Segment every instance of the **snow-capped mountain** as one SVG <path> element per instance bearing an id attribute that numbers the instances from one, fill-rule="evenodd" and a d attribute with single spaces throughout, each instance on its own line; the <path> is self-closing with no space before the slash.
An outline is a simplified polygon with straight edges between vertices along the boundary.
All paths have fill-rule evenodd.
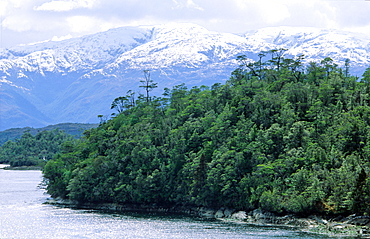
<path id="1" fill-rule="evenodd" d="M 264 50 L 283 48 L 289 49 L 285 54 L 294 55 L 304 54 L 307 61 L 319 61 L 326 57 L 330 57 L 339 65 L 343 65 L 346 58 L 350 59 L 353 73 L 360 75 L 369 65 L 370 37 L 341 31 L 310 28 L 300 28 L 284 27 L 266 28 L 239 35 L 225 33 L 213 32 L 194 24 L 168 24 L 164 25 L 116 28 L 108 31 L 73 39 L 56 42 L 48 42 L 0 50 L 0 130 L 15 127 L 31 126 L 36 127 L 63 122 L 76 122 L 85 123 L 98 121 L 97 114 L 110 115 L 110 103 L 117 97 L 124 95 L 129 89 L 138 91 L 143 75 L 143 70 L 151 70 L 151 79 L 158 83 L 158 95 L 163 88 L 185 83 L 189 87 L 196 85 L 210 85 L 217 82 L 224 82 L 229 78 L 231 73 L 238 65 L 236 57 L 243 54 L 252 59 L 257 59 L 257 54 Z"/>

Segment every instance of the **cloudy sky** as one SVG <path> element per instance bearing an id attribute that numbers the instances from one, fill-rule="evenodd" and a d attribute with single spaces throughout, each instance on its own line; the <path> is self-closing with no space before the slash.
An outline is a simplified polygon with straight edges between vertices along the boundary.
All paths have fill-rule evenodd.
<path id="1" fill-rule="evenodd" d="M 0 17 L 1 23 L 0 34 L 0 48 L 8 48 L 20 44 L 25 44 L 49 40 L 57 40 L 94 33 L 116 27 L 123 26 L 163 24 L 169 22 L 187 22 L 196 23 L 205 27 L 210 30 L 235 33 L 241 33 L 251 30 L 269 26 L 304 26 L 340 29 L 365 33 L 370 35 L 370 0 L 0 0 Z"/>

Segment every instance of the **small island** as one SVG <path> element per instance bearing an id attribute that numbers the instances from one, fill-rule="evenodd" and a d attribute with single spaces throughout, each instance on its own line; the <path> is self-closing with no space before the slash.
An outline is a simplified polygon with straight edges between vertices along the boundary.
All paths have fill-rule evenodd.
<path id="1" fill-rule="evenodd" d="M 284 57 L 284 49 L 261 52 L 259 61 L 249 63 L 244 56 L 238 57 L 240 65 L 225 84 L 188 88 L 183 84 L 170 89 L 165 89 L 162 97 L 151 96 L 150 91 L 158 85 L 150 79 L 150 72 L 145 70 L 143 84 L 146 94 L 137 96 L 131 91 L 113 101 L 112 106 L 118 113 L 106 121 L 102 115 L 99 127 L 85 131 L 81 139 L 67 140 L 62 143 L 59 151 L 45 161 L 43 172 L 48 183 L 47 188 L 49 194 L 66 204 L 99 208 L 119 210 L 140 209 L 194 211 L 211 210 L 213 217 L 222 209 L 223 219 L 242 211 L 245 219 L 258 222 L 299 225 L 314 231 L 348 230 L 347 223 L 355 234 L 366 234 L 370 223 L 370 77 L 370 67 L 359 77 L 350 75 L 350 62 L 346 60 L 341 68 L 328 57 L 318 63 L 312 62 L 305 64 L 303 55 L 293 58 Z M 226 209 L 233 212 L 225 216 Z"/>

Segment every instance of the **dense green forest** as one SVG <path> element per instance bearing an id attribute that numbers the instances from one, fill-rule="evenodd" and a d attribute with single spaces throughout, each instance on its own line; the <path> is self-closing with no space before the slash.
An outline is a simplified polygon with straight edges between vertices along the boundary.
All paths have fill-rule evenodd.
<path id="1" fill-rule="evenodd" d="M 67 143 L 76 139 L 71 135 L 67 134 L 63 131 L 55 129 L 51 131 L 45 130 L 33 135 L 28 131 L 24 132 L 20 139 L 17 139 L 12 141 L 10 140 L 0 147 L 0 163 L 6 163 L 13 167 L 26 166 L 38 166 L 43 167 L 47 161 L 53 158 L 55 154 L 61 152 L 62 146 L 64 144 L 69 144 Z M 65 145 L 62 147 L 65 148 Z"/>
<path id="2" fill-rule="evenodd" d="M 238 57 L 240 64 L 225 84 L 188 88 L 183 84 L 170 89 L 165 89 L 162 97 L 152 97 L 149 92 L 157 85 L 146 75 L 143 86 L 147 94 L 136 98 L 132 92 L 115 100 L 111 106 L 119 112 L 111 120 L 101 122 L 99 127 L 86 131 L 83 138 L 65 145 L 61 153 L 47 163 L 42 172 L 48 181 L 48 191 L 52 196 L 66 198 L 83 202 L 93 202 L 136 203 L 168 205 L 187 205 L 217 207 L 228 207 L 245 210 L 259 208 L 278 213 L 295 213 L 299 214 L 320 213 L 339 214 L 370 213 L 370 67 L 360 78 L 349 75 L 350 62 L 346 61 L 343 68 L 338 67 L 329 57 L 318 63 L 303 64 L 304 56 L 285 58 L 283 49 L 260 53 L 258 62 L 249 62 L 245 56 Z"/>
<path id="3" fill-rule="evenodd" d="M 34 136 L 38 133 L 42 131 L 49 131 L 57 129 L 63 131 L 68 134 L 72 135 L 76 138 L 80 138 L 85 130 L 93 128 L 98 126 L 98 124 L 93 124 L 73 123 L 61 123 L 59 124 L 51 125 L 41 128 L 33 128 L 29 127 L 21 128 L 13 128 L 2 131 L 0 131 L 0 146 L 1 146 L 9 140 L 14 141 L 17 139 L 20 139 L 25 132 L 29 132 L 30 133 Z"/>

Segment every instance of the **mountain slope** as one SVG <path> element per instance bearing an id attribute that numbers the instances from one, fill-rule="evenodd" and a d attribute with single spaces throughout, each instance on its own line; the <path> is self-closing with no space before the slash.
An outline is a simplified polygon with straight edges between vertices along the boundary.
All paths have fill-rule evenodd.
<path id="1" fill-rule="evenodd" d="M 351 60 L 352 70 L 360 75 L 370 61 L 369 53 L 370 49 L 369 38 L 344 32 L 307 28 L 297 28 L 283 27 L 262 29 L 241 35 L 213 32 L 194 24 L 170 24 L 155 26 L 129 27 L 119 28 L 96 34 L 57 42 L 49 42 L 0 50 L 0 82 L 1 86 L 0 97 L 0 130 L 15 127 L 31 126 L 36 127 L 63 122 L 97 122 L 99 114 L 110 115 L 110 104 L 114 98 L 124 95 L 130 89 L 139 92 L 140 81 L 143 77 L 142 70 L 150 70 L 152 79 L 158 83 L 159 89 L 153 94 L 161 94 L 163 87 L 171 87 L 185 82 L 188 86 L 199 85 L 210 85 L 216 82 L 222 82 L 228 79 L 232 70 L 237 67 L 236 56 L 243 54 L 253 60 L 257 60 L 257 54 L 263 50 L 286 48 L 289 55 L 306 54 L 306 61 L 313 61 L 329 56 L 341 66 L 347 57 Z"/>
<path id="2" fill-rule="evenodd" d="M 330 57 L 340 65 L 343 65 L 344 59 L 348 58 L 354 67 L 359 70 L 369 66 L 370 38 L 367 36 L 356 33 L 352 33 L 335 30 L 311 28 L 277 27 L 272 27 L 270 28 L 266 28 L 245 34 L 245 38 L 248 39 L 248 44 L 255 46 L 255 51 L 259 49 L 271 49 L 277 46 L 288 49 L 288 54 L 293 55 L 304 54 L 308 61 L 314 61 L 318 59 L 322 59 L 326 57 Z"/>

